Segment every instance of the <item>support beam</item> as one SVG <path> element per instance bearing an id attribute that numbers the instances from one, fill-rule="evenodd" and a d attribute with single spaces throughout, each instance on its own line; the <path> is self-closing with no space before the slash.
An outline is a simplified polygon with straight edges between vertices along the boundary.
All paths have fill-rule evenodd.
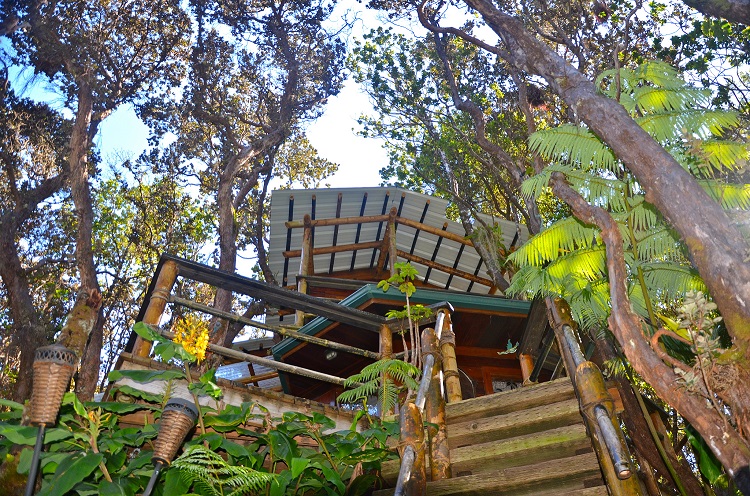
<path id="1" fill-rule="evenodd" d="M 440 346 L 434 329 L 426 328 L 422 333 L 421 339 L 422 345 L 422 357 L 431 355 L 435 357 L 431 370 L 430 385 L 425 406 L 425 419 L 430 424 L 428 428 L 429 437 L 431 481 L 435 481 L 452 477 L 450 462 L 450 456 L 446 428 L 445 399 L 443 395 L 443 384 L 441 371 L 443 362 L 440 358 Z"/>
<path id="2" fill-rule="evenodd" d="M 179 272 L 178 264 L 172 260 L 167 260 L 161 267 L 158 274 L 155 287 L 151 294 L 149 302 L 142 320 L 145 324 L 154 325 L 158 325 L 167 303 Z M 139 336 L 136 340 L 133 351 L 136 356 L 148 357 L 152 346 L 152 342 L 145 340 Z"/>

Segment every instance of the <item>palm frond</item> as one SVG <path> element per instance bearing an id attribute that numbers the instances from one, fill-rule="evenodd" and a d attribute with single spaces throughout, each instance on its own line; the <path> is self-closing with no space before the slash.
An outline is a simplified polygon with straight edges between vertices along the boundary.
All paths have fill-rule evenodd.
<path id="1" fill-rule="evenodd" d="M 700 180 L 699 183 L 707 193 L 725 209 L 740 209 L 745 210 L 750 209 L 750 184 L 730 184 L 709 180 Z"/>
<path id="2" fill-rule="evenodd" d="M 579 249 L 592 246 L 599 229 L 584 224 L 573 217 L 568 217 L 552 224 L 546 229 L 532 238 L 509 256 L 509 260 L 519 266 L 532 265 L 539 266 L 557 258 L 563 254 Z"/>
<path id="3" fill-rule="evenodd" d="M 630 212 L 628 214 L 628 220 L 634 231 L 646 231 L 652 229 L 656 225 L 659 220 L 659 215 L 654 206 L 646 202 L 643 195 L 639 195 L 634 197 L 629 198 L 628 202 L 631 208 Z"/>
<path id="4" fill-rule="evenodd" d="M 607 145 L 586 128 L 570 124 L 564 124 L 555 128 L 535 132 L 529 138 L 529 145 L 531 149 L 550 161 L 574 165 L 578 164 L 587 169 L 592 166 L 609 170 L 613 170 L 618 162 Z"/>

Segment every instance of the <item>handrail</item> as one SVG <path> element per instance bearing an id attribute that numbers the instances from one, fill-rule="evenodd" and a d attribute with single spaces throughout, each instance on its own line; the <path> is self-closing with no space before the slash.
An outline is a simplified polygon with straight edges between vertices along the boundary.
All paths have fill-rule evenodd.
<path id="1" fill-rule="evenodd" d="M 421 418 L 424 413 L 426 403 L 432 381 L 432 370 L 435 365 L 435 353 L 433 352 L 426 355 L 423 362 L 422 375 L 414 402 L 417 408 L 420 419 L 418 428 L 423 428 Z M 407 484 L 412 476 L 414 464 L 417 460 L 418 454 L 412 445 L 408 445 L 404 448 L 395 490 L 394 496 L 402 496 L 406 495 L 408 491 Z M 445 320 L 445 313 L 448 309 L 441 309 L 438 314 L 434 331 L 438 340 L 442 333 Z M 402 424 L 402 441 L 405 434 Z M 442 389 L 442 381 L 437 384 Z"/>
<path id="2" fill-rule="evenodd" d="M 624 480 L 628 478 L 632 475 L 632 471 L 630 467 L 629 456 L 620 440 L 616 430 L 610 417 L 610 413 L 602 403 L 598 403 L 593 405 L 588 405 L 591 409 L 591 414 L 598 425 L 600 429 L 604 443 L 608 451 L 616 472 L 619 479 Z M 577 370 L 584 364 L 588 362 L 585 357 L 578 341 L 571 326 L 567 324 L 563 324 L 562 328 L 566 343 Z"/>

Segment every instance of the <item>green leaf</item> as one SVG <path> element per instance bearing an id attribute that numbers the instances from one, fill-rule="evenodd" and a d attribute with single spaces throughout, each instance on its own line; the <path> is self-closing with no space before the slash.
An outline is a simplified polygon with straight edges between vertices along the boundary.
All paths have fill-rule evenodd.
<path id="1" fill-rule="evenodd" d="M 103 454 L 99 453 L 88 452 L 82 456 L 73 455 L 59 464 L 50 485 L 42 489 L 37 496 L 52 496 L 63 495 L 69 491 L 77 484 L 82 481 L 94 471 L 103 458 Z"/>
<path id="2" fill-rule="evenodd" d="M 129 488 L 127 484 L 123 485 L 119 482 L 103 480 L 98 486 L 98 493 L 103 496 L 133 496 L 134 492 Z"/>
<path id="3" fill-rule="evenodd" d="M 38 433 L 38 427 L 28 426 L 22 426 L 15 424 L 0 423 L 0 435 L 6 438 L 14 444 L 31 446 L 35 445 L 36 440 Z M 51 428 L 45 430 L 44 441 L 45 444 L 51 443 L 70 438 L 74 435 L 70 430 L 63 428 Z"/>
<path id="4" fill-rule="evenodd" d="M 715 484 L 718 479 L 723 475 L 722 465 L 715 456 L 703 439 L 691 425 L 687 425 L 685 431 L 690 443 L 697 455 L 699 468 L 701 472 L 711 484 Z"/>
<path id="5" fill-rule="evenodd" d="M 163 400 L 163 395 L 151 393 L 137 389 L 127 385 L 119 385 L 112 389 L 119 393 L 129 396 L 141 399 L 153 403 L 161 403 Z"/>
<path id="6" fill-rule="evenodd" d="M 180 471 L 169 467 L 164 477 L 164 485 L 163 494 L 166 496 L 184 494 L 191 487 L 187 477 L 182 476 Z"/>
<path id="7" fill-rule="evenodd" d="M 293 458 L 291 461 L 291 467 L 292 478 L 295 479 L 301 475 L 310 463 L 310 460 L 305 458 Z"/>
<path id="8" fill-rule="evenodd" d="M 0 398 L 0 406 L 7 407 L 13 410 L 17 410 L 22 411 L 24 407 L 21 403 L 17 403 L 17 402 L 6 399 Z"/>
<path id="9" fill-rule="evenodd" d="M 133 331 L 139 335 L 139 336 L 148 341 L 159 342 L 166 341 L 163 337 L 152 329 L 146 324 L 142 322 L 138 322 L 133 325 Z"/>
<path id="10" fill-rule="evenodd" d="M 146 383 L 158 380 L 163 380 L 184 379 L 185 375 L 182 371 L 172 370 L 148 371 L 150 370 L 115 370 L 109 373 L 109 381 L 116 381 L 123 378 L 127 378 L 140 383 Z"/>
<path id="11" fill-rule="evenodd" d="M 364 474 L 359 476 L 350 482 L 345 494 L 345 496 L 361 496 L 368 493 L 375 485 L 377 478 L 374 474 Z"/>
<path id="12" fill-rule="evenodd" d="M 134 403 L 108 402 L 88 402 L 84 404 L 89 408 L 100 408 L 106 411 L 119 414 L 129 413 L 135 411 L 146 409 L 153 410 L 157 410 L 159 406 L 146 404 Z"/>
<path id="13" fill-rule="evenodd" d="M 66 392 L 63 397 L 62 404 L 67 405 L 72 405 L 76 413 L 82 417 L 87 417 L 88 413 L 84 405 L 77 397 L 74 392 Z"/>
<path id="14" fill-rule="evenodd" d="M 275 460 L 283 460 L 290 467 L 293 458 L 299 455 L 299 451 L 297 447 L 297 443 L 292 438 L 277 430 L 273 430 L 268 433 L 269 439 L 269 443 L 272 448 L 272 453 Z"/>

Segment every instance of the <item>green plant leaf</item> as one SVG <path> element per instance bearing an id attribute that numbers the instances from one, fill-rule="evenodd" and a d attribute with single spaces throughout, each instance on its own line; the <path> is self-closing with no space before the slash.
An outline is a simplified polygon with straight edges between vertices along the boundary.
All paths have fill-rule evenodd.
<path id="1" fill-rule="evenodd" d="M 117 392 L 129 396 L 136 398 L 142 399 L 151 403 L 161 403 L 163 400 L 163 395 L 151 393 L 137 389 L 127 385 L 120 385 L 113 387 L 113 392 Z"/>
<path id="2" fill-rule="evenodd" d="M 106 411 L 119 414 L 129 413 L 135 411 L 146 409 L 151 410 L 157 410 L 159 406 L 139 403 L 104 402 L 88 402 L 84 405 L 89 408 L 100 408 Z"/>
<path id="3" fill-rule="evenodd" d="M 185 375 L 182 371 L 172 370 L 161 370 L 157 371 L 141 370 L 115 370 L 109 373 L 109 381 L 116 381 L 123 378 L 127 378 L 139 383 L 146 383 L 158 380 L 163 380 L 184 379 Z"/>
<path id="4" fill-rule="evenodd" d="M 293 458 L 291 461 L 291 465 L 290 467 L 293 479 L 298 478 L 307 467 L 310 463 L 310 460 L 305 458 Z"/>
<path id="5" fill-rule="evenodd" d="M 78 453 L 74 454 L 69 458 L 59 464 L 50 484 L 42 489 L 36 496 L 62 496 L 72 489 L 75 485 L 82 481 L 95 470 L 103 458 L 103 454 L 90 452 L 86 452 L 82 457 Z"/>
<path id="6" fill-rule="evenodd" d="M 5 437 L 14 444 L 31 446 L 35 445 L 37 434 L 38 436 L 38 428 L 31 426 L 22 426 L 15 424 L 11 424 L 0 422 L 0 436 Z M 63 428 L 51 428 L 45 430 L 44 441 L 45 444 L 51 443 L 67 439 L 73 436 L 70 430 Z"/>
<path id="7" fill-rule="evenodd" d="M 690 443 L 697 455 L 699 468 L 701 472 L 711 484 L 715 484 L 718 479 L 723 475 L 723 470 L 722 466 L 708 446 L 699 434 L 692 426 L 688 425 L 685 430 L 687 436 Z"/>

